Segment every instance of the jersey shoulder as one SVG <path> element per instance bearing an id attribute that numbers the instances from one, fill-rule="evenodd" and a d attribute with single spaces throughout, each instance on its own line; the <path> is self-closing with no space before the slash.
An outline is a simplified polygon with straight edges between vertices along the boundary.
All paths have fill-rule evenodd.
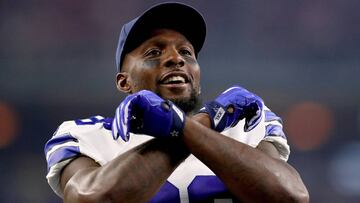
<path id="1" fill-rule="evenodd" d="M 112 118 L 105 118 L 101 116 L 95 116 L 85 119 L 78 119 L 70 121 L 66 121 L 61 124 L 55 132 L 52 137 L 45 145 L 45 152 L 48 164 L 48 169 L 55 163 L 69 158 L 76 155 L 80 153 L 80 145 L 79 141 L 88 141 L 92 138 L 91 134 L 98 134 L 107 131 L 111 132 L 111 126 Z"/>
<path id="2" fill-rule="evenodd" d="M 85 119 L 79 119 L 63 122 L 48 141 L 45 145 L 44 151 L 45 153 L 47 164 L 47 178 L 50 185 L 56 193 L 60 196 L 62 195 L 59 189 L 59 177 L 62 169 L 72 160 L 82 155 L 88 156 L 96 161 L 100 161 L 103 160 L 102 155 L 98 153 L 96 142 L 100 140 L 104 143 L 110 142 L 106 140 L 113 140 L 111 130 L 112 118 L 105 118 L 101 116 L 95 116 Z M 98 146 L 102 148 L 102 145 Z"/>

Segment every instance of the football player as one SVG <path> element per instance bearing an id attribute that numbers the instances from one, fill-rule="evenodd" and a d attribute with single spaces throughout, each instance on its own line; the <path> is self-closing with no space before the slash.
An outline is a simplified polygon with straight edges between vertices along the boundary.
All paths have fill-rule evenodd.
<path id="1" fill-rule="evenodd" d="M 290 151 L 282 127 L 282 120 L 268 108 L 260 97 L 238 85 L 230 87 L 213 100 L 205 103 L 199 112 L 194 112 L 200 92 L 200 68 L 197 58 L 205 39 L 206 29 L 205 23 L 200 13 L 188 5 L 177 3 L 162 3 L 151 8 L 138 17 L 123 26 L 120 34 L 116 57 L 116 64 L 118 71 L 116 78 L 118 90 L 127 94 L 126 98 L 121 101 L 112 118 L 105 118 L 101 116 L 63 122 L 45 147 L 48 169 L 47 179 L 53 190 L 67 202 L 182 202 L 308 202 L 309 198 L 307 190 L 296 170 L 286 162 Z"/>

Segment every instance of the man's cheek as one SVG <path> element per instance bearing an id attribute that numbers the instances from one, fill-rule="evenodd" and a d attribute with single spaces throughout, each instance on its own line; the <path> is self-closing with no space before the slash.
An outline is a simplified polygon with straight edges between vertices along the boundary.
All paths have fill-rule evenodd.
<path id="1" fill-rule="evenodd" d="M 187 63 L 194 66 L 197 65 L 198 65 L 198 63 L 196 59 L 191 57 L 186 57 L 185 59 L 186 63 Z"/>
<path id="2" fill-rule="evenodd" d="M 149 60 L 144 60 L 142 64 L 142 67 L 146 69 L 150 69 L 155 68 L 160 66 L 160 60 L 158 59 L 147 59 Z"/>

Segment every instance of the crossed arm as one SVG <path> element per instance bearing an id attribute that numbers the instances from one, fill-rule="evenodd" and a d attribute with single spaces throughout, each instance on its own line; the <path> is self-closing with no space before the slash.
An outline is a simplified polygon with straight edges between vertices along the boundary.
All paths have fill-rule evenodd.
<path id="1" fill-rule="evenodd" d="M 256 149 L 220 134 L 210 129 L 210 121 L 208 115 L 200 113 L 192 117 L 187 117 L 184 129 L 184 135 L 180 138 L 153 139 L 119 156 L 104 166 L 100 166 L 93 160 L 87 157 L 80 157 L 71 162 L 63 171 L 61 175 L 61 186 L 64 192 L 64 201 L 69 203 L 76 202 L 148 202 L 180 163 L 191 153 L 209 167 L 225 184 L 233 194 L 244 202 L 308 202 L 309 198 L 307 190 L 295 169 L 285 162 L 279 159 L 279 154 L 276 148 L 270 143 L 262 140 Z"/>

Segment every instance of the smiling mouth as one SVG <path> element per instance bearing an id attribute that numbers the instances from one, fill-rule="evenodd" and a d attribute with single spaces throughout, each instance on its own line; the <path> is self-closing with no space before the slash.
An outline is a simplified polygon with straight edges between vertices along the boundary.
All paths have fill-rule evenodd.
<path id="1" fill-rule="evenodd" d="M 184 73 L 171 73 L 167 75 L 161 80 L 160 79 L 160 84 L 163 85 L 181 85 L 189 83 L 189 77 Z"/>
<path id="2" fill-rule="evenodd" d="M 162 84 L 179 84 L 186 83 L 186 79 L 180 76 L 173 76 L 166 79 L 167 80 L 162 81 Z"/>

